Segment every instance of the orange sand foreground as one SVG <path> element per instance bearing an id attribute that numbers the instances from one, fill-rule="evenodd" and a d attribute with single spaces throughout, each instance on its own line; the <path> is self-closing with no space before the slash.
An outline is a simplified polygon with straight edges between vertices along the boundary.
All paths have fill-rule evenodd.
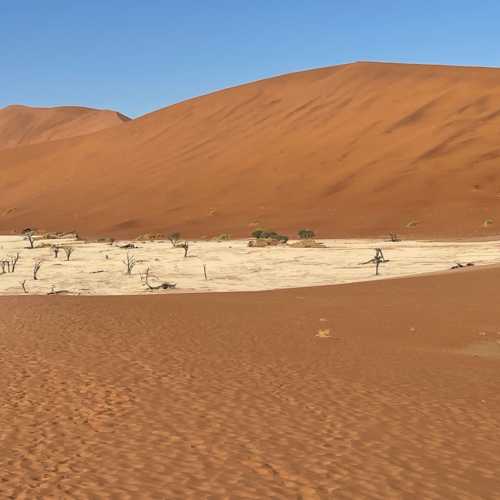
<path id="1" fill-rule="evenodd" d="M 497 429 L 500 412 L 500 311 L 498 307 L 499 268 L 484 268 L 431 276 L 317 288 L 251 293 L 132 297 L 0 297 L 0 378 L 0 498 L 130 498 L 181 499 L 225 498 L 344 499 L 494 499 L 500 490 L 500 434 Z"/>

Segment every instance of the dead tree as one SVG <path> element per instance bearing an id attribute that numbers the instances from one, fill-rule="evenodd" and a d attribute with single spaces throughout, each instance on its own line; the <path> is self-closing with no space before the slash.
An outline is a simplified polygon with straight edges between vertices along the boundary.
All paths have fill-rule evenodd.
<path id="1" fill-rule="evenodd" d="M 28 293 L 28 289 L 27 291 L 25 284 L 26 286 L 26 280 L 24 280 L 20 283 L 24 293 L 26 294 Z"/>
<path id="2" fill-rule="evenodd" d="M 206 265 L 204 263 L 203 266 L 205 281 L 207 281 L 208 280 L 207 275 L 206 269 Z"/>
<path id="3" fill-rule="evenodd" d="M 7 267 L 8 265 L 8 270 L 10 273 L 14 273 L 15 271 L 15 269 L 20 257 L 20 254 L 16 252 L 16 256 L 10 256 L 8 262 Z"/>
<path id="4" fill-rule="evenodd" d="M 174 248 L 176 247 L 180 238 L 181 234 L 177 232 L 169 235 L 168 238 Z"/>
<path id="5" fill-rule="evenodd" d="M 148 267 L 143 275 L 142 273 L 141 275 L 141 279 L 150 291 L 151 290 L 168 289 L 172 289 L 176 287 L 176 284 L 174 283 L 167 282 L 163 282 L 158 285 L 152 285 L 149 280 L 150 276 L 150 268 Z"/>
<path id="6" fill-rule="evenodd" d="M 465 264 L 463 264 L 459 262 L 458 261 L 455 265 L 450 268 L 451 269 L 457 269 L 466 267 L 470 267 L 474 266 L 474 264 L 473 262 L 469 262 Z"/>
<path id="7" fill-rule="evenodd" d="M 184 249 L 184 258 L 186 258 L 188 253 L 189 247 L 189 245 L 187 241 L 186 241 L 182 244 L 177 246 Z"/>
<path id="8" fill-rule="evenodd" d="M 35 233 L 33 230 L 29 229 L 23 232 L 24 238 L 29 243 L 29 247 L 27 248 L 33 249 L 34 247 L 34 241 Z"/>
<path id="9" fill-rule="evenodd" d="M 33 270 L 33 279 L 36 280 L 38 279 L 37 276 L 41 266 L 41 262 L 39 261 L 38 261 L 34 263 Z"/>
<path id="10" fill-rule="evenodd" d="M 17 253 L 16 256 L 10 256 L 6 259 L 0 261 L 0 268 L 3 275 L 5 272 L 10 273 L 14 273 L 18 261 L 20 257 L 20 253 Z"/>
<path id="11" fill-rule="evenodd" d="M 66 261 L 69 261 L 71 256 L 74 251 L 74 248 L 69 246 L 64 246 L 63 249 L 65 253 L 66 257 Z"/>
<path id="12" fill-rule="evenodd" d="M 61 248 L 61 247 L 57 245 L 53 245 L 52 248 L 53 253 L 55 258 L 57 259 L 58 257 L 59 252 Z"/>
<path id="13" fill-rule="evenodd" d="M 382 249 L 378 248 L 375 249 L 375 254 L 374 258 L 373 258 L 368 261 L 361 263 L 363 265 L 374 263 L 376 267 L 376 274 L 378 277 L 379 273 L 379 268 L 380 264 L 385 263 L 390 261 L 386 259 L 385 259 L 383 254 Z"/>
<path id="14" fill-rule="evenodd" d="M 131 275 L 132 271 L 136 264 L 136 260 L 135 257 L 131 256 L 128 252 L 125 260 L 123 260 L 123 262 L 126 266 L 126 273 L 127 275 Z"/>
<path id="15" fill-rule="evenodd" d="M 402 240 L 398 237 L 397 233 L 389 233 L 390 241 L 393 242 L 399 242 Z"/>

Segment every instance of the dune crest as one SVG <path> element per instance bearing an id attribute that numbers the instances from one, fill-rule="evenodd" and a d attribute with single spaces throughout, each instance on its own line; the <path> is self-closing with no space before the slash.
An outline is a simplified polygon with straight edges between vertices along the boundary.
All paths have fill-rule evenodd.
<path id="1" fill-rule="evenodd" d="M 1 151 L 0 232 L 34 225 L 52 230 L 77 230 L 84 234 L 132 237 L 140 234 L 180 230 L 187 238 L 229 233 L 233 236 L 245 236 L 257 225 L 292 234 L 302 227 L 312 227 L 320 237 L 373 237 L 393 231 L 414 237 L 491 236 L 500 223 L 500 178 L 498 173 L 500 116 L 500 69 L 372 63 L 358 63 L 279 76 L 195 98 L 91 135 Z"/>
<path id="2" fill-rule="evenodd" d="M 94 109 L 81 107 L 64 107 L 40 108 L 18 105 L 13 105 L 0 109 L 0 149 L 62 139 L 92 133 L 128 121 L 129 118 L 115 111 Z"/>

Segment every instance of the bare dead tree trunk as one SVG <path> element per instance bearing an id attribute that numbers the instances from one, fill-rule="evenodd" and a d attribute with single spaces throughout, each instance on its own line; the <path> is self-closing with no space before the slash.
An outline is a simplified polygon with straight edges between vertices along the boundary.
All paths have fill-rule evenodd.
<path id="1" fill-rule="evenodd" d="M 34 231 L 30 230 L 29 230 L 24 233 L 24 237 L 28 242 L 30 246 L 28 247 L 31 249 L 35 248 L 34 247 Z"/>
<path id="2" fill-rule="evenodd" d="M 10 264 L 11 268 L 10 272 L 13 273 L 15 272 L 15 269 L 19 260 L 21 254 L 17 253 L 16 256 L 12 257 L 10 257 Z"/>
<path id="3" fill-rule="evenodd" d="M 59 252 L 61 248 L 60 246 L 56 245 L 55 244 L 52 248 L 54 255 L 54 256 L 57 260 Z"/>
<path id="4" fill-rule="evenodd" d="M 33 279 L 36 280 L 38 279 L 37 276 L 41 266 L 41 262 L 39 261 L 38 261 L 34 263 L 33 270 Z"/>
<path id="5" fill-rule="evenodd" d="M 127 275 L 131 275 L 131 273 L 136 264 L 136 259 L 128 253 L 127 254 L 125 261 L 124 259 L 123 262 L 126 266 L 126 273 Z"/>
<path id="6" fill-rule="evenodd" d="M 74 251 L 74 248 L 72 247 L 64 246 L 63 249 L 66 255 L 66 261 L 69 261 L 71 256 Z"/>
<path id="7" fill-rule="evenodd" d="M 380 264 L 385 263 L 390 261 L 386 259 L 385 258 L 381 249 L 376 247 L 375 252 L 375 257 L 368 261 L 360 263 L 363 265 L 371 263 L 374 263 L 376 267 L 376 276 L 380 275 L 379 274 L 379 268 Z"/>
<path id="8" fill-rule="evenodd" d="M 21 282 L 21 286 L 22 288 L 24 293 L 27 294 L 28 292 L 28 290 L 26 288 L 25 283 L 26 285 L 26 280 L 24 280 Z"/>
<path id="9" fill-rule="evenodd" d="M 206 265 L 204 263 L 203 266 L 205 281 L 207 281 L 208 280 L 207 275 L 206 269 Z"/>

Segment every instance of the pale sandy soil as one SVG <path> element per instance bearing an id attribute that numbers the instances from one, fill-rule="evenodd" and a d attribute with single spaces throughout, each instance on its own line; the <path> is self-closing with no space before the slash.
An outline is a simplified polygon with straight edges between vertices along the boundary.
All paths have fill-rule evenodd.
<path id="1" fill-rule="evenodd" d="M 117 242 L 113 245 L 105 243 L 90 243 L 72 240 L 36 240 L 36 249 L 27 249 L 25 240 L 17 236 L 0 236 L 0 259 L 20 253 L 20 259 L 15 273 L 0 274 L 0 295 L 24 294 L 20 283 L 26 279 L 25 288 L 32 294 L 45 294 L 53 290 L 58 291 L 65 290 L 72 294 L 113 295 L 151 293 L 140 278 L 148 266 L 151 272 L 151 285 L 166 281 L 176 283 L 178 288 L 157 293 L 252 291 L 356 282 L 447 270 L 457 262 L 473 262 L 477 265 L 500 263 L 500 245 L 498 241 L 459 242 L 407 241 L 392 243 L 379 240 L 321 240 L 327 248 L 305 249 L 286 247 L 248 248 L 246 240 L 219 242 L 202 241 L 190 242 L 188 257 L 184 258 L 183 248 L 173 248 L 169 241 L 135 242 L 136 248 L 129 251 L 118 247 L 126 242 Z M 380 266 L 380 276 L 376 277 L 374 265 L 360 265 L 374 256 L 374 247 L 381 247 L 389 262 Z M 45 243 L 72 246 L 75 252 L 67 262 L 63 250 L 55 260 L 50 247 L 40 247 Z M 138 262 L 129 277 L 124 262 L 128 253 Z M 37 281 L 32 279 L 33 263 L 42 262 Z M 204 275 L 203 265 L 207 270 L 207 281 Z"/>
<path id="2" fill-rule="evenodd" d="M 247 293 L 96 297 L 33 296 L 0 298 L 0 499 L 89 499 L 228 500 L 238 499 L 329 500 L 497 500 L 500 489 L 500 358 L 494 356 L 500 338 L 499 267 L 461 270 L 444 274 L 334 286 Z"/>

